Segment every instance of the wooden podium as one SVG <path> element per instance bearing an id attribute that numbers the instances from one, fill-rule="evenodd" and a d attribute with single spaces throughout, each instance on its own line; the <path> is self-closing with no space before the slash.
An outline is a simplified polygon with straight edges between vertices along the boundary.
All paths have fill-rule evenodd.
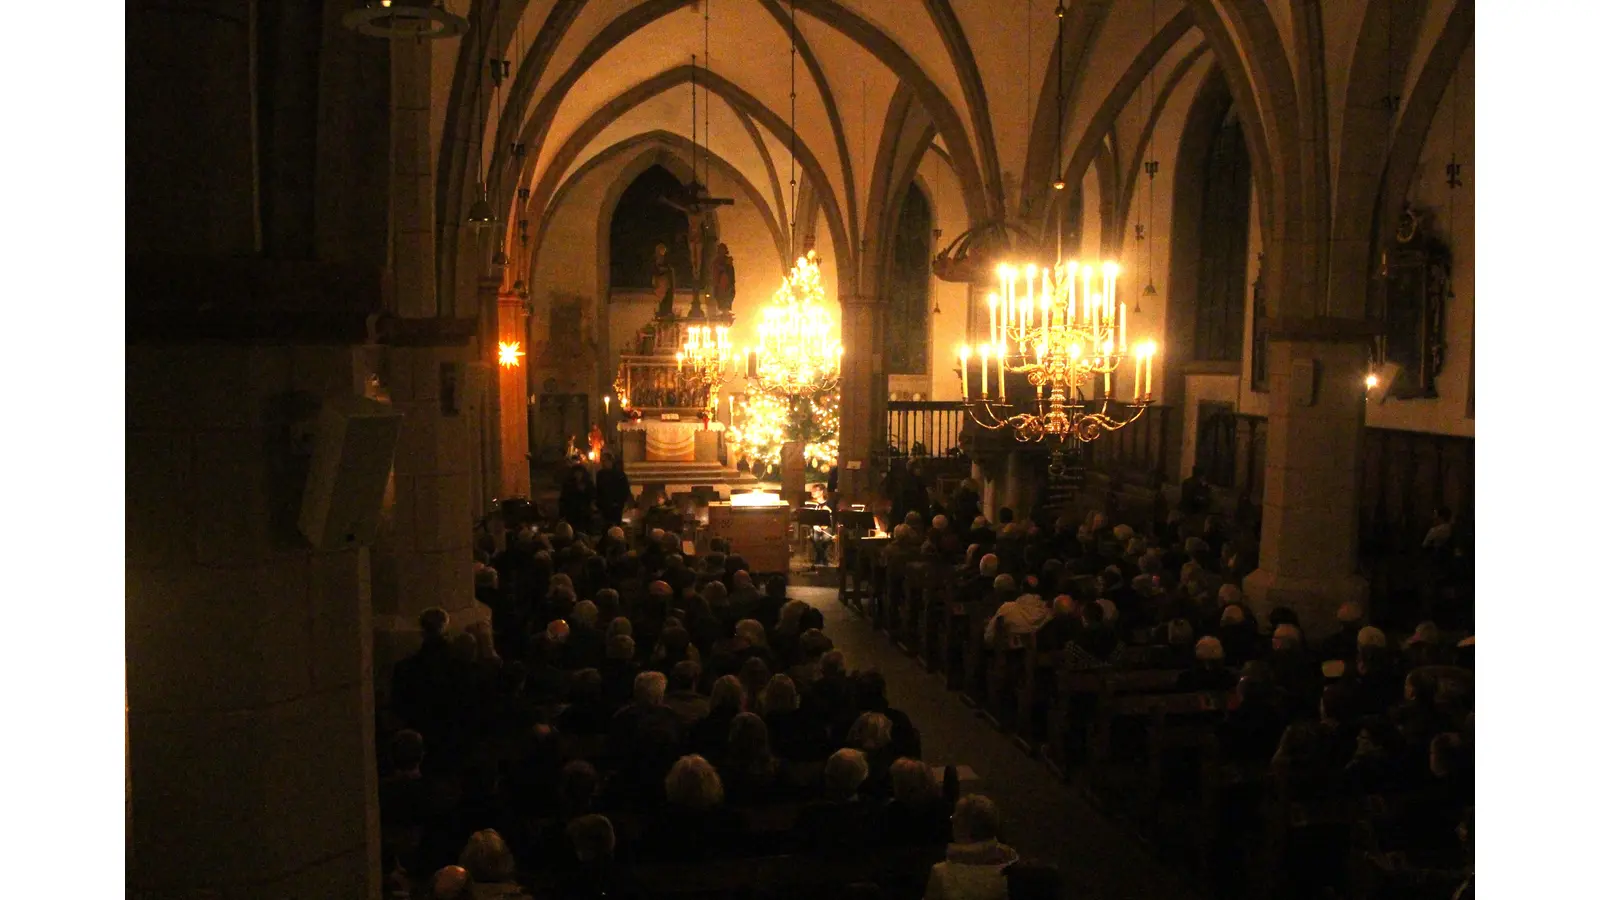
<path id="1" fill-rule="evenodd" d="M 787 504 L 772 506 L 736 506 L 726 502 L 711 503 L 708 509 L 708 529 L 712 535 L 728 539 L 733 553 L 745 557 L 752 574 L 788 574 L 790 551 L 789 541 L 790 523 L 790 510 Z"/>

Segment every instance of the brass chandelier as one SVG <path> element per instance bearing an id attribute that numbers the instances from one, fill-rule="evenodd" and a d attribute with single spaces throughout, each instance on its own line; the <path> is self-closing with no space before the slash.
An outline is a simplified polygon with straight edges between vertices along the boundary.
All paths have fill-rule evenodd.
<path id="1" fill-rule="evenodd" d="M 676 355 L 678 372 L 693 386 L 707 389 L 706 409 L 714 412 L 717 407 L 720 389 L 733 358 L 733 352 L 728 326 L 692 326 L 685 329 L 683 343 Z"/>
<path id="2" fill-rule="evenodd" d="M 1154 342 L 1137 342 L 1130 353 L 1126 306 L 1116 301 L 1117 264 L 1108 261 L 1097 267 L 1072 261 L 1052 267 L 999 265 L 999 290 L 989 294 L 990 340 L 976 349 L 963 345 L 958 352 L 964 404 L 975 423 L 989 430 L 1011 429 L 1019 442 L 1041 442 L 1048 438 L 1086 443 L 1137 420 L 1151 400 Z M 1032 390 L 1008 394 L 1007 375 L 1022 375 Z M 1129 358 L 1134 371 L 1117 374 Z M 975 356 L 978 370 L 974 379 L 971 366 Z"/>
<path id="3" fill-rule="evenodd" d="M 798 259 L 789 276 L 775 294 L 773 303 L 763 308 L 754 370 L 758 387 L 765 392 L 791 397 L 810 396 L 833 391 L 838 387 L 843 346 L 833 335 L 831 318 L 825 306 L 820 270 L 813 251 Z"/>

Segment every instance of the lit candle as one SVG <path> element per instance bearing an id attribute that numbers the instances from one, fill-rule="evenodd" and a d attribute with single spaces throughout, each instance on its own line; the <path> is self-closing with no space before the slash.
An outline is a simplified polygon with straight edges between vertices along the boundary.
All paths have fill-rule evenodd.
<path id="1" fill-rule="evenodd" d="M 987 368 L 990 345 L 985 344 L 980 347 L 981 395 L 983 399 L 988 399 L 988 372 Z"/>
<path id="2" fill-rule="evenodd" d="M 997 368 L 999 401 L 1004 405 L 1006 398 L 1006 381 L 1005 374 L 1008 349 L 1003 339 L 998 352 Z"/>
<path id="3" fill-rule="evenodd" d="M 990 312 L 990 318 L 991 344 L 998 342 L 997 327 L 997 311 L 999 300 L 998 294 L 991 292 L 988 297 Z"/>
<path id="4" fill-rule="evenodd" d="M 1014 319 L 1016 320 L 1015 324 L 1020 324 L 1020 310 L 1017 298 L 1017 270 L 1011 269 L 1008 273 L 1008 295 Z"/>
<path id="5" fill-rule="evenodd" d="M 960 362 L 961 374 L 962 397 L 965 400 L 970 398 L 968 366 L 969 350 L 967 346 L 963 345 L 960 349 L 958 354 Z"/>
<path id="6" fill-rule="evenodd" d="M 1037 267 L 1030 263 L 1025 270 L 1027 296 L 1024 316 L 1026 328 L 1032 327 L 1035 302 L 1034 281 L 1037 274 Z"/>

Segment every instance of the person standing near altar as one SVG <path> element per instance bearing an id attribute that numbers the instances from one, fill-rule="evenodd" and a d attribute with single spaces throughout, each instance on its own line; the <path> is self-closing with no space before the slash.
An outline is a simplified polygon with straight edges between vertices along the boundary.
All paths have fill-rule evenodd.
<path id="1" fill-rule="evenodd" d="M 631 484 L 624 470 L 621 458 L 611 453 L 601 454 L 602 465 L 596 475 L 596 499 L 601 515 L 608 527 L 621 524 L 623 511 L 632 499 Z"/>

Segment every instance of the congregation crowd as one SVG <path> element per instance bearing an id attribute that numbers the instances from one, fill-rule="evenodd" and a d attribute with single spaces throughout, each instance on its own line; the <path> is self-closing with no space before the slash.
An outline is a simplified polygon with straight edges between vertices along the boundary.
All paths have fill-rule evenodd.
<path id="1" fill-rule="evenodd" d="M 1257 566 L 1247 537 L 1235 540 L 1223 518 L 1192 509 L 1151 516 L 1142 529 L 1110 523 L 1103 510 L 1091 510 L 1082 518 L 1036 514 L 1024 521 L 1002 507 L 994 524 L 977 514 L 976 485 L 968 481 L 943 503 L 923 502 L 919 492 L 897 504 L 904 517 L 882 554 L 889 573 L 920 563 L 954 575 L 951 589 L 927 592 L 931 622 L 948 621 L 956 631 L 974 616 L 982 630 L 981 661 L 964 667 L 983 678 L 995 653 L 1013 655 L 1006 675 L 1016 678 L 1023 639 L 1031 640 L 1050 669 L 1039 681 L 1037 713 L 1043 716 L 1056 702 L 1057 673 L 1176 669 L 1172 692 L 1214 692 L 1219 702 L 1195 716 L 1213 728 L 1220 766 L 1263 775 L 1236 779 L 1225 797 L 1206 868 L 1220 897 L 1243 892 L 1246 847 L 1264 831 L 1261 813 L 1265 790 L 1283 790 L 1299 810 L 1355 805 L 1370 798 L 1402 798 L 1381 822 L 1390 851 L 1379 860 L 1412 896 L 1470 897 L 1473 788 L 1472 638 L 1447 638 L 1431 620 L 1397 634 L 1373 626 L 1360 604 L 1339 607 L 1337 632 L 1309 642 L 1293 609 L 1256 610 L 1243 594 L 1243 578 Z M 1349 827 L 1343 832 L 1315 832 L 1292 860 L 1277 861 L 1290 872 L 1290 896 L 1344 895 Z M 1441 509 L 1422 549 L 1425 554 L 1451 554 L 1449 512 Z M 1097 696 L 1076 697 L 1068 730 L 1079 736 L 1095 716 Z"/>
<path id="2" fill-rule="evenodd" d="M 999 838 L 998 812 L 985 796 L 960 797 L 953 766 L 943 776 L 921 760 L 920 733 L 905 713 L 891 705 L 884 680 L 875 670 L 853 671 L 825 633 L 820 610 L 787 596 L 787 579 L 777 574 L 759 585 L 725 540 L 688 560 L 680 536 L 655 529 L 633 538 L 616 525 L 593 538 L 560 520 L 510 522 L 502 537 L 482 536 L 477 569 L 477 599 L 493 613 L 488 620 L 457 631 L 441 608 L 421 614 L 422 647 L 396 664 L 379 728 L 381 822 L 390 895 L 439 898 L 648 896 L 651 891 L 638 874 L 654 867 L 787 855 L 821 862 L 872 859 L 904 850 L 933 852 L 905 882 L 891 872 L 854 886 L 864 896 L 937 896 L 947 882 L 956 897 L 969 869 L 1006 888 L 999 870 L 1017 857 Z"/>

